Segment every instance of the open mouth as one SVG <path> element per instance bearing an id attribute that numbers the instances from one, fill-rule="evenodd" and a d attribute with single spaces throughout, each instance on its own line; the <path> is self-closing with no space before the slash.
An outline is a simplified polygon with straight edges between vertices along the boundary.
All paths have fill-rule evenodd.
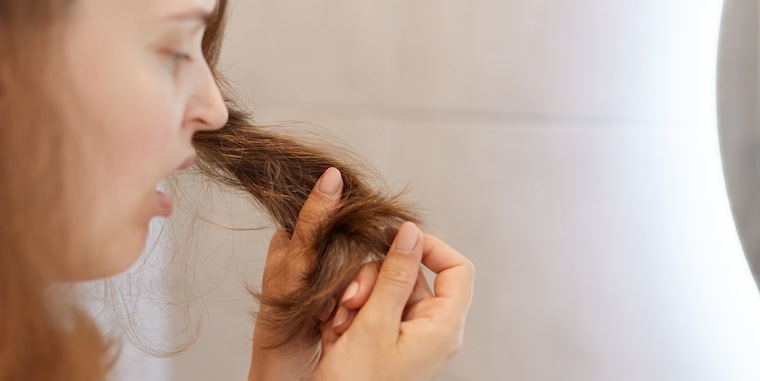
<path id="1" fill-rule="evenodd" d="M 157 215 L 164 217 L 168 217 L 172 214 L 173 208 L 173 201 L 166 193 L 166 184 L 164 179 L 156 186 L 155 197 L 156 211 Z M 172 174 L 185 171 L 192 167 L 197 159 L 197 154 L 194 152 L 188 157 L 183 162 Z"/>
<path id="2" fill-rule="evenodd" d="M 165 184 L 162 180 L 162 182 L 158 184 L 155 192 L 156 198 L 157 215 L 164 217 L 168 217 L 172 214 L 173 208 L 173 202 L 171 198 L 165 193 Z"/>

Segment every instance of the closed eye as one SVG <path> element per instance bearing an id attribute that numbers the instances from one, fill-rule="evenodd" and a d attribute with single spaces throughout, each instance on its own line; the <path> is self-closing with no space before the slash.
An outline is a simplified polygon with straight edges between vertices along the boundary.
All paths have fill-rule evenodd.
<path id="1" fill-rule="evenodd" d="M 185 66 L 190 64 L 193 60 L 192 55 L 183 51 L 167 50 L 163 54 L 167 57 L 168 63 L 173 74 L 176 75 L 180 73 Z"/>
<path id="2" fill-rule="evenodd" d="M 190 54 L 182 52 L 177 52 L 171 51 L 167 53 L 173 61 L 178 62 L 188 62 L 192 61 L 192 57 Z"/>

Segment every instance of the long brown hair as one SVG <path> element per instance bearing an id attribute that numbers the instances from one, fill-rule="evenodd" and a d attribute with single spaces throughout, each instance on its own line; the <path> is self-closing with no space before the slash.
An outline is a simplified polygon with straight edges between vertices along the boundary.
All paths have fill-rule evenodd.
<path id="1" fill-rule="evenodd" d="M 0 381 L 21 379 L 32 380 L 54 379 L 104 380 L 116 357 L 112 344 L 102 336 L 90 318 L 75 305 L 67 305 L 65 319 L 61 317 L 62 306 L 51 309 L 48 285 L 55 281 L 56 262 L 48 259 L 62 256 L 58 252 L 73 249 L 67 246 L 67 229 L 71 218 L 59 201 L 61 192 L 74 192 L 63 178 L 55 178 L 58 161 L 67 159 L 62 153 L 60 132 L 56 132 L 54 120 L 40 121 L 37 114 L 40 105 L 54 100 L 44 98 L 44 87 L 33 87 L 39 68 L 52 58 L 46 55 L 53 29 L 75 0 L 0 0 L 0 150 L 4 157 L 32 157 L 22 167 L 8 159 L 0 160 L 0 214 L 5 219 L 0 225 Z M 204 37 L 203 47 L 206 58 L 225 97 L 230 111 L 230 120 L 222 130 L 195 134 L 194 144 L 199 154 L 198 169 L 214 181 L 242 190 L 251 195 L 252 202 L 262 208 L 278 226 L 292 232 L 301 207 L 321 174 L 329 167 L 340 168 L 345 183 L 342 202 L 336 213 L 320 227 L 311 248 L 317 255 L 317 262 L 311 273 L 305 275 L 301 288 L 281 297 L 256 294 L 262 304 L 269 306 L 273 313 L 261 318 L 278 332 L 267 346 L 279 347 L 293 340 L 317 343 L 319 336 L 318 316 L 345 287 L 357 269 L 369 259 L 381 259 L 389 248 L 387 231 L 408 220 L 419 222 L 409 205 L 382 189 L 347 155 L 331 154 L 323 147 L 284 133 L 276 127 L 255 124 L 251 114 L 241 107 L 217 67 L 227 10 L 227 0 L 221 0 Z M 38 186 L 39 179 L 48 179 L 64 188 L 53 190 Z M 31 134 L 47 142 L 35 147 L 23 143 Z M 29 46 L 36 46 L 34 55 L 27 50 Z M 34 232 L 46 235 L 40 240 Z"/>
<path id="2" fill-rule="evenodd" d="M 252 200 L 268 213 L 277 225 L 292 234 L 300 210 L 312 189 L 325 170 L 334 166 L 342 172 L 344 184 L 342 201 L 335 214 L 321 225 L 310 248 L 316 255 L 316 266 L 304 278 L 300 288 L 287 295 L 272 297 L 255 292 L 255 297 L 273 313 L 258 317 L 271 329 L 277 330 L 268 347 L 280 347 L 293 340 L 316 343 L 320 337 L 318 317 L 346 287 L 354 274 L 366 261 L 382 259 L 389 249 L 388 233 L 407 220 L 422 223 L 413 212 L 414 208 L 403 201 L 399 195 L 389 192 L 368 172 L 351 160 L 352 154 L 344 149 L 328 150 L 324 147 L 285 133 L 276 125 L 262 125 L 255 123 L 250 112 L 241 107 L 217 67 L 225 21 L 226 1 L 221 1 L 217 21 L 204 38 L 204 52 L 227 102 L 230 116 L 228 123 L 221 130 L 197 133 L 194 138 L 194 144 L 199 154 L 198 169 L 210 178 L 224 185 L 245 191 L 252 196 Z"/>
<path id="3" fill-rule="evenodd" d="M 51 304 L 51 284 L 61 278 L 62 258 L 73 249 L 69 238 L 72 218 L 62 200 L 69 200 L 75 185 L 65 179 L 61 169 L 71 158 L 64 148 L 66 138 L 60 128 L 53 128 L 59 121 L 51 106 L 56 103 L 41 78 L 50 78 L 52 66 L 47 63 L 55 60 L 51 48 L 56 30 L 61 26 L 70 1 L 20 1 L 2 0 L 0 6 L 0 147 L 3 158 L 0 162 L 0 266 L 0 380 L 45 380 L 54 379 L 103 380 L 113 363 L 116 353 L 83 309 L 72 303 Z"/>

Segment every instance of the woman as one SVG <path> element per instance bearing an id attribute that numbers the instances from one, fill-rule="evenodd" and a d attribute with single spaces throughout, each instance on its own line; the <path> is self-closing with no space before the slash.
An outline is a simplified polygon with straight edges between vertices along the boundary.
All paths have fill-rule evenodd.
<path id="1" fill-rule="evenodd" d="M 325 231 L 326 221 L 348 221 L 366 205 L 390 217 L 406 215 L 389 202 L 349 202 L 359 209 L 345 207 L 346 187 L 370 200 L 351 168 L 329 168 L 302 201 L 298 192 L 281 197 L 268 166 L 269 180 L 256 191 L 256 178 L 242 176 L 262 169 L 251 164 L 249 173 L 229 164 L 241 147 L 223 145 L 239 134 L 233 128 L 242 120 L 231 99 L 223 99 L 219 86 L 223 81 L 213 68 L 221 39 L 226 0 L 0 0 L 0 216 L 0 380 L 105 380 L 113 363 L 114 351 L 86 314 L 76 307 L 51 304 L 52 284 L 108 277 L 125 270 L 136 261 L 146 241 L 149 221 L 154 217 L 171 215 L 172 201 L 154 188 L 163 178 L 192 166 L 195 159 L 194 144 L 209 174 L 233 182 L 265 200 L 264 206 L 284 228 L 272 238 L 260 297 L 263 302 L 254 336 L 250 379 L 293 379 L 307 376 L 319 380 L 431 380 L 459 348 L 464 321 L 470 303 L 473 271 L 471 263 L 436 238 L 424 234 L 410 221 L 401 225 L 379 271 L 365 265 L 345 291 L 333 313 L 317 289 L 308 295 L 313 310 L 323 309 L 321 329 L 322 356 L 312 375 L 299 370 L 311 347 L 309 332 L 282 331 L 273 323 L 308 315 L 304 309 L 291 317 L 284 306 L 309 288 L 301 283 L 308 272 L 316 282 L 328 280 L 330 291 L 344 285 L 328 275 L 354 273 L 362 263 L 351 258 L 347 270 L 331 272 L 321 266 L 324 252 L 332 233 Z M 299 165 L 332 163 L 298 148 L 298 143 L 264 134 L 266 144 L 258 147 L 243 138 L 243 149 L 257 151 L 276 147 L 281 152 L 298 151 Z M 437 273 L 434 296 L 418 278 L 420 262 Z M 283 189 L 295 188 L 315 179 L 284 176 Z M 286 210 L 300 209 L 295 219 Z"/>

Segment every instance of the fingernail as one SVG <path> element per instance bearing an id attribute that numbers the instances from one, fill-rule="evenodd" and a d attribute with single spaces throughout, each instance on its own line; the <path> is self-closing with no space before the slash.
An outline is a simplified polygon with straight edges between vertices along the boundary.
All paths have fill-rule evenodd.
<path id="1" fill-rule="evenodd" d="M 338 310 L 335 316 L 333 324 L 333 328 L 338 327 L 342 325 L 346 322 L 348 318 L 349 312 L 346 308 L 341 306 Z"/>
<path id="2" fill-rule="evenodd" d="M 395 248 L 397 252 L 411 252 L 416 245 L 420 235 L 419 229 L 412 223 L 408 222 L 403 224 L 398 233 L 395 240 Z"/>
<path id="3" fill-rule="evenodd" d="M 322 193 L 326 195 L 331 196 L 335 195 L 338 191 L 342 183 L 342 178 L 341 174 L 339 170 L 333 167 L 331 167 L 322 175 L 319 181 L 318 190 Z"/>
<path id="4" fill-rule="evenodd" d="M 354 281 L 350 285 L 346 290 L 342 299 L 341 298 L 341 302 L 344 302 L 350 300 L 355 297 L 358 293 L 360 289 L 360 287 L 359 283 Z"/>

